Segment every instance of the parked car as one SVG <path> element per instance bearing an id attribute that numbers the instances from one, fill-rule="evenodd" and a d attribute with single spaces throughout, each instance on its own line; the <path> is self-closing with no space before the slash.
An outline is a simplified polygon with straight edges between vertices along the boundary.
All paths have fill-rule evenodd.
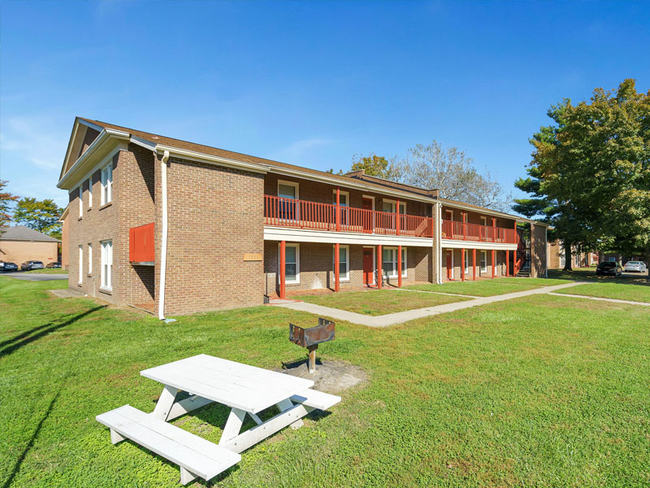
<path id="1" fill-rule="evenodd" d="M 598 265 L 596 269 L 596 275 L 605 275 L 620 276 L 622 273 L 622 267 L 615 262 L 611 262 L 607 261 L 608 262 L 603 262 Z"/>
<path id="2" fill-rule="evenodd" d="M 26 271 L 38 269 L 43 269 L 44 267 L 43 263 L 41 261 L 37 261 L 31 260 L 33 261 L 28 261 L 21 264 L 21 270 Z"/>
<path id="3" fill-rule="evenodd" d="M 46 265 L 46 268 L 51 268 L 49 269 L 57 268 L 61 268 L 61 263 L 59 262 L 51 262 Z"/>
<path id="4" fill-rule="evenodd" d="M 3 272 L 16 271 L 18 270 L 18 267 L 15 263 L 11 262 L 5 262 L 3 267 L 2 270 Z"/>
<path id="5" fill-rule="evenodd" d="M 641 261 L 629 261 L 625 264 L 624 268 L 624 272 L 643 272 L 647 271 L 647 267 L 645 263 Z"/>

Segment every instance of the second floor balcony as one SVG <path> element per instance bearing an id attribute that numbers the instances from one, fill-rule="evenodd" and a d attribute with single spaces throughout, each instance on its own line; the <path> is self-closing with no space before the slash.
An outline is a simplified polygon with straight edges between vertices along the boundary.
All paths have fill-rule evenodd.
<path id="1" fill-rule="evenodd" d="M 264 211 L 265 219 L 265 225 L 270 226 L 284 227 L 337 232 L 350 232 L 386 235 L 399 235 L 428 238 L 432 238 L 434 234 L 434 218 L 428 217 L 377 211 L 373 210 L 287 198 L 265 195 Z"/>
<path id="2" fill-rule="evenodd" d="M 512 244 L 517 244 L 517 233 L 514 228 L 506 228 L 454 221 L 447 220 L 443 220 L 442 225 L 442 239 L 461 240 L 480 242 L 490 242 Z"/>

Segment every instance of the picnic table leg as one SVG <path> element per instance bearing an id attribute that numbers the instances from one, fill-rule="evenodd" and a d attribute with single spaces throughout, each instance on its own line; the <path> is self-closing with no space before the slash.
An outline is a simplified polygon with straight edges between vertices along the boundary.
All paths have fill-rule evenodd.
<path id="1" fill-rule="evenodd" d="M 222 444 L 230 440 L 239 435 L 242 425 L 246 415 L 246 411 L 235 408 L 232 408 L 225 426 L 223 430 L 222 435 L 218 444 Z"/>
<path id="2" fill-rule="evenodd" d="M 174 404 L 176 397 L 178 393 L 178 389 L 170 386 L 165 386 L 161 395 L 152 414 L 151 415 L 155 418 L 165 421 L 167 421 L 170 412 Z"/>

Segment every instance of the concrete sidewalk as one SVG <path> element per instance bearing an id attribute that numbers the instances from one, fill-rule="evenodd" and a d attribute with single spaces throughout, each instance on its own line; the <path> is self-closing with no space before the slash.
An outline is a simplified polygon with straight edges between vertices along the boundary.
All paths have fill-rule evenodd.
<path id="1" fill-rule="evenodd" d="M 576 298 L 593 300 L 600 301 L 604 301 L 614 303 L 626 304 L 631 305 L 636 305 L 650 307 L 650 303 L 646 302 L 641 302 L 609 298 L 599 297 L 583 295 L 567 294 L 563 293 L 548 293 L 551 295 L 555 296 Z"/>
<path id="2" fill-rule="evenodd" d="M 545 294 L 558 290 L 584 284 L 583 282 L 573 282 L 565 284 L 552 286 L 488 297 L 480 297 L 472 300 L 441 305 L 378 316 L 370 316 L 338 309 L 302 302 L 276 303 L 271 305 L 333 318 L 371 327 L 386 327 L 421 318 L 492 303 L 524 297 L 537 294 Z"/>

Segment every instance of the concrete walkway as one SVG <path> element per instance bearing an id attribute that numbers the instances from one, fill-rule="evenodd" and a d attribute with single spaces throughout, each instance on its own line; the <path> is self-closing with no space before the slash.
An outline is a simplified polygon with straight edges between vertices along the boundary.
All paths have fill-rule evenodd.
<path id="1" fill-rule="evenodd" d="M 6 276 L 17 279 L 25 281 L 47 281 L 68 280 L 68 274 L 58 274 L 36 273 L 32 273 L 11 272 L 7 273 L 3 273 L 1 276 Z"/>
<path id="2" fill-rule="evenodd" d="M 471 300 L 400 312 L 378 316 L 370 316 L 334 308 L 317 305 L 304 302 L 286 302 L 282 303 L 272 302 L 272 306 L 276 306 L 346 321 L 371 327 L 386 327 L 421 318 L 492 303 L 524 297 L 537 294 L 544 294 L 586 283 L 580 282 L 570 283 L 488 297 L 479 297 Z"/>
<path id="3" fill-rule="evenodd" d="M 641 302 L 633 301 L 618 299 L 598 297 L 591 296 L 570 294 L 558 293 L 548 293 L 551 295 L 563 297 L 568 297 L 585 299 L 625 304 L 632 305 L 638 305 L 643 306 L 650 307 L 650 303 L 646 302 Z"/>

